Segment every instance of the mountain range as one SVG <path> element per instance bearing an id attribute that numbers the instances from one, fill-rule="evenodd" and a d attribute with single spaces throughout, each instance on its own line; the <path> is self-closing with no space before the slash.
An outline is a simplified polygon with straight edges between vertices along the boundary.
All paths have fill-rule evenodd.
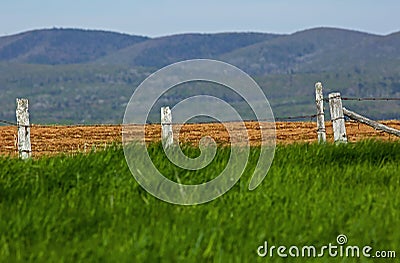
<path id="1" fill-rule="evenodd" d="M 25 97 L 30 98 L 32 121 L 38 123 L 121 123 L 125 107 L 136 86 L 154 71 L 172 63 L 188 59 L 203 58 L 217 59 L 233 64 L 252 76 L 261 87 L 269 99 L 275 116 L 314 114 L 314 83 L 322 80 L 326 92 L 339 91 L 346 97 L 400 97 L 400 32 L 384 36 L 336 28 L 316 28 L 288 34 L 274 34 L 247 32 L 241 33 L 193 34 L 181 34 L 154 38 L 102 31 L 54 28 L 30 31 L 0 38 L 0 119 L 15 120 L 15 97 Z M 373 118 L 400 118 L 400 104 L 395 102 L 347 102 L 346 106 Z M 159 104 L 173 104 L 194 91 L 187 89 L 167 95 Z M 236 101 L 233 97 L 226 95 L 223 90 L 216 94 L 228 100 Z"/>

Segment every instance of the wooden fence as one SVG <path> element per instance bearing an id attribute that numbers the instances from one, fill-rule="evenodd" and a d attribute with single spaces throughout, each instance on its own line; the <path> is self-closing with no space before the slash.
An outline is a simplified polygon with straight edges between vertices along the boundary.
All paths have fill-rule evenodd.
<path id="1" fill-rule="evenodd" d="M 347 138 L 345 117 L 372 127 L 376 130 L 382 131 L 393 135 L 400 136 L 400 131 L 377 122 L 350 110 L 344 107 L 342 100 L 400 100 L 397 98 L 342 98 L 340 93 L 330 93 L 327 99 L 323 97 L 323 86 L 321 82 L 315 83 L 316 114 L 304 116 L 293 116 L 281 118 L 277 117 L 274 121 L 279 121 L 310 118 L 316 118 L 318 143 L 326 143 L 326 130 L 325 123 L 324 102 L 329 102 L 330 118 L 332 123 L 333 137 L 335 143 L 347 143 Z M 31 126 L 29 120 L 28 99 L 21 99 L 17 98 L 16 102 L 17 106 L 16 111 L 16 115 L 17 123 L 2 121 L 1 122 L 17 126 L 17 146 L 19 157 L 22 159 L 30 158 L 32 154 L 30 136 L 30 130 Z M 161 107 L 161 140 L 165 148 L 173 145 L 173 130 L 172 113 L 170 107 Z M 258 120 L 261 121 L 273 121 L 273 120 Z"/>
<path id="2" fill-rule="evenodd" d="M 330 114 L 333 127 L 334 141 L 336 143 L 347 143 L 347 137 L 345 123 L 345 116 L 353 120 L 367 125 L 372 127 L 376 130 L 383 131 L 393 135 L 400 136 L 400 130 L 395 129 L 379 123 L 359 114 L 356 113 L 343 107 L 342 102 L 341 93 L 330 93 L 328 99 L 323 99 L 323 92 L 322 83 L 318 82 L 315 86 L 316 92 L 316 100 L 317 114 L 320 119 L 317 118 L 317 127 L 319 142 L 325 142 L 326 140 L 323 106 L 323 101 L 329 101 Z M 351 100 L 387 100 L 400 100 L 399 98 L 352 98 Z M 350 101 L 350 97 L 345 99 Z"/>

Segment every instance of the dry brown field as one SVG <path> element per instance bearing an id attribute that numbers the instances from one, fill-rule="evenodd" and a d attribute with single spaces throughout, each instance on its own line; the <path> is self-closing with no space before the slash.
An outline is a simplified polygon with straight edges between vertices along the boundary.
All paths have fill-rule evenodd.
<path id="1" fill-rule="evenodd" d="M 32 151 L 34 156 L 49 155 L 49 154 L 83 152 L 106 147 L 111 144 L 116 143 L 121 143 L 122 139 L 122 125 L 116 125 L 70 126 L 37 126 L 33 125 L 31 128 L 31 135 Z M 316 126 L 316 122 L 276 122 L 276 140 L 277 144 L 286 144 L 306 142 L 311 143 L 317 141 Z M 203 136 L 210 136 L 214 138 L 218 144 L 225 144 L 229 143 L 229 135 L 223 124 L 186 124 L 181 127 L 181 132 L 179 138 L 181 142 L 188 143 L 196 145 Z M 346 127 L 349 141 L 354 142 L 367 139 L 392 140 L 399 140 L 400 138 L 374 129 L 366 125 L 353 122 L 346 122 Z M 13 126 L 0 126 L 0 155 L 17 155 L 16 139 L 17 128 Z M 255 122 L 246 122 L 251 145 L 257 145 L 260 141 L 259 123 Z M 146 142 L 155 142 L 160 140 L 161 126 L 156 124 L 146 125 Z M 332 142 L 333 138 L 332 131 L 332 124 L 328 121 L 326 124 L 328 142 Z M 400 130 L 400 121 L 382 121 L 381 123 Z M 137 135 L 135 129 L 131 130 L 132 139 Z M 138 125 L 137 129 L 141 129 Z"/>

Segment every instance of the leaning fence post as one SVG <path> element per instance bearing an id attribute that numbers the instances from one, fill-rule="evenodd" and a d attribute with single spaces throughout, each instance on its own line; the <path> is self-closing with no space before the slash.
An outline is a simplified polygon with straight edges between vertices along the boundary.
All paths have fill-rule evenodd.
<path id="1" fill-rule="evenodd" d="M 333 93 L 329 94 L 329 101 L 331 120 L 333 125 L 334 141 L 337 143 L 347 143 L 347 138 L 345 125 L 345 121 L 343 112 L 341 96 L 340 93 Z"/>
<path id="2" fill-rule="evenodd" d="M 168 147 L 173 144 L 173 139 L 172 120 L 172 116 L 170 108 L 168 106 L 166 107 L 161 107 L 161 137 L 164 147 Z"/>
<path id="3" fill-rule="evenodd" d="M 322 143 L 326 142 L 326 132 L 324 114 L 323 101 L 324 103 L 323 94 L 323 87 L 321 82 L 317 82 L 315 85 L 316 100 L 317 116 L 317 125 L 318 143 Z"/>
<path id="4" fill-rule="evenodd" d="M 18 99 L 17 97 L 16 102 L 17 104 L 16 115 L 18 130 L 18 135 L 17 140 L 19 156 L 21 159 L 25 159 L 30 158 L 31 154 L 30 130 L 29 118 L 28 105 L 28 99 Z"/>

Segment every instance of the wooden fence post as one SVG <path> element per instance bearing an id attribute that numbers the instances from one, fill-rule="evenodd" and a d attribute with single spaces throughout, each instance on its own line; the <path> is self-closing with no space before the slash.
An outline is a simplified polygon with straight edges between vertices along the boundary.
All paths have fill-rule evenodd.
<path id="1" fill-rule="evenodd" d="M 16 102 L 17 104 L 16 115 L 18 130 L 18 135 L 17 140 L 19 156 L 22 159 L 26 159 L 31 157 L 31 152 L 30 129 L 29 119 L 28 104 L 28 99 L 18 99 L 17 97 Z"/>
<path id="2" fill-rule="evenodd" d="M 168 106 L 166 107 L 161 107 L 161 137 L 164 147 L 168 147 L 172 145 L 173 143 L 173 139 L 172 120 L 172 116 L 170 108 Z"/>
<path id="3" fill-rule="evenodd" d="M 326 141 L 326 130 L 325 126 L 324 109 L 323 88 L 322 83 L 318 81 L 315 85 L 316 100 L 317 116 L 317 126 L 318 142 L 321 143 L 325 143 Z"/>
<path id="4" fill-rule="evenodd" d="M 333 126 L 334 139 L 335 143 L 347 143 L 347 138 L 345 125 L 345 121 L 343 111 L 342 102 L 340 93 L 333 93 L 329 94 L 329 102 L 331 119 Z"/>
<path id="5" fill-rule="evenodd" d="M 395 129 L 382 124 L 372 120 L 368 118 L 349 110 L 343 107 L 343 109 L 344 115 L 352 119 L 361 123 L 363 123 L 372 127 L 376 130 L 380 130 L 389 133 L 389 135 L 390 137 L 390 134 L 393 134 L 400 137 L 400 130 Z"/>

